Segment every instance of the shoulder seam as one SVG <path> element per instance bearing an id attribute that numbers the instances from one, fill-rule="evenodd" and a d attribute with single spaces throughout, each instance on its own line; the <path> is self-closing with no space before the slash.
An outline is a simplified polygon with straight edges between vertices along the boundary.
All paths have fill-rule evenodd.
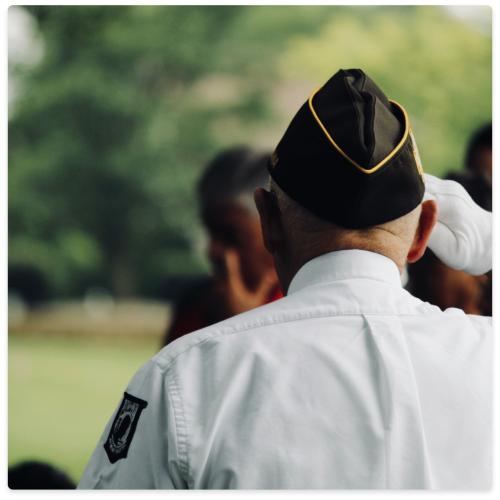
<path id="1" fill-rule="evenodd" d="M 303 314 L 299 316 L 283 320 L 268 318 L 266 321 L 247 324 L 243 324 L 239 328 L 237 324 L 225 327 L 222 326 L 217 329 L 216 325 L 212 326 L 213 330 L 207 332 L 206 336 L 194 343 L 189 345 L 183 350 L 174 355 L 163 364 L 156 355 L 152 360 L 161 371 L 166 371 L 176 359 L 191 349 L 199 346 L 215 337 L 226 335 L 232 335 L 238 333 L 243 333 L 250 330 L 294 322 L 315 319 L 319 319 L 331 317 L 360 316 L 364 315 L 373 316 L 391 316 L 395 315 L 402 317 L 421 316 L 417 313 L 404 313 L 373 311 L 347 311 L 345 312 L 314 314 Z M 438 313 L 444 313 L 440 309 Z M 212 327 L 205 327 L 209 330 Z"/>

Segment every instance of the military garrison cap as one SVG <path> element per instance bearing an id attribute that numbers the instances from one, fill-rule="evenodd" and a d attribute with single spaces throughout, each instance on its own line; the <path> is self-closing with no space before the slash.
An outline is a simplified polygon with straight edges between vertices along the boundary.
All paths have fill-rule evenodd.
<path id="1" fill-rule="evenodd" d="M 339 70 L 325 85 L 312 94 L 295 115 L 271 157 L 269 165 L 270 175 L 280 188 L 301 205 L 319 217 L 346 228 L 363 228 L 386 222 L 401 217 L 418 206 L 424 195 L 423 171 L 407 113 L 401 105 L 387 98 L 378 86 L 360 69 Z"/>

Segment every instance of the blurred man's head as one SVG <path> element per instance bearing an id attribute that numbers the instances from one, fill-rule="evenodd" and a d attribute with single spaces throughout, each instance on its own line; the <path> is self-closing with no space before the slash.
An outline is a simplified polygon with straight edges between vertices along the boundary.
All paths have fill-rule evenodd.
<path id="1" fill-rule="evenodd" d="M 491 305 L 488 295 L 489 279 L 487 275 L 474 276 L 467 273 L 450 268 L 443 263 L 428 249 L 422 259 L 409 267 L 409 288 L 412 294 L 422 300 L 433 304 L 444 310 L 451 307 L 458 308 L 469 314 L 491 315 Z"/>
<path id="2" fill-rule="evenodd" d="M 466 152 L 465 165 L 468 170 L 476 173 L 482 176 L 491 183 L 492 177 L 492 124 L 488 123 L 475 131 L 470 140 Z"/>
<path id="3" fill-rule="evenodd" d="M 267 164 L 269 157 L 267 153 L 258 152 L 246 147 L 235 147 L 219 154 L 208 165 L 198 185 L 198 192 L 200 203 L 201 216 L 209 235 L 209 256 L 216 275 L 222 275 L 227 272 L 225 265 L 225 255 L 228 250 L 235 251 L 239 257 L 241 271 L 246 285 L 251 289 L 257 287 L 263 275 L 269 272 L 273 265 L 271 257 L 264 247 L 258 215 L 253 198 L 254 189 L 265 185 L 268 177 Z"/>
<path id="4" fill-rule="evenodd" d="M 273 255 L 282 286 L 286 289 L 295 272 L 308 260 L 327 252 L 346 249 L 361 249 L 379 253 L 391 258 L 402 270 L 405 263 L 417 260 L 423 253 L 437 216 L 436 205 L 432 200 L 422 203 L 424 192 L 423 171 L 407 113 L 401 105 L 388 99 L 382 91 L 362 70 L 339 70 L 323 87 L 311 95 L 294 117 L 272 156 L 269 171 L 272 179 L 270 192 L 258 188 L 254 196 L 260 213 L 265 244 Z"/>
<path id="5" fill-rule="evenodd" d="M 25 461 L 8 468 L 8 485 L 10 489 L 20 490 L 35 489 L 75 489 L 76 485 L 63 471 L 47 463 L 36 461 Z"/>

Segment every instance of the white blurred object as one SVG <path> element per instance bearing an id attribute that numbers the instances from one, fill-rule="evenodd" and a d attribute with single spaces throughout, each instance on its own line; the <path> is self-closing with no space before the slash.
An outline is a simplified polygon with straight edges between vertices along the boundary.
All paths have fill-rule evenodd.
<path id="1" fill-rule="evenodd" d="M 13 290 L 9 290 L 8 295 L 8 322 L 9 326 L 18 326 L 22 324 L 25 320 L 28 312 L 28 308 L 24 300 L 21 295 L 17 291 Z"/>
<path id="2" fill-rule="evenodd" d="M 425 173 L 426 192 L 423 200 L 435 200 L 438 205 L 438 221 L 431 235 L 429 242 L 429 247 L 443 263 L 457 270 L 462 270 L 473 275 L 480 275 L 492 270 L 492 214 L 478 206 L 472 199 L 463 186 L 454 181 L 440 179 Z"/>
<path id="3" fill-rule="evenodd" d="M 445 10 L 451 15 L 459 19 L 483 34 L 491 37 L 492 25 L 492 11 L 491 7 L 486 5 L 480 6 L 454 5 L 441 6 Z"/>
<path id="4" fill-rule="evenodd" d="M 16 67 L 29 67 L 34 66 L 42 60 L 45 52 L 43 39 L 38 29 L 36 21 L 32 15 L 25 9 L 19 6 L 11 6 L 8 10 L 8 59 L 9 63 L 8 86 L 8 94 L 9 104 L 13 103 L 22 91 L 22 79 L 11 70 Z"/>
<path id="5" fill-rule="evenodd" d="M 34 65 L 41 61 L 44 53 L 43 41 L 41 35 L 39 34 L 35 19 L 26 9 L 16 6 L 11 6 L 8 11 L 8 55 L 10 63 L 19 64 L 30 66 Z"/>
<path id="6" fill-rule="evenodd" d="M 85 311 L 92 319 L 96 319 L 98 320 L 107 318 L 113 313 L 115 306 L 115 301 L 110 293 L 106 289 L 99 287 L 90 287 L 87 291 L 83 300 L 83 306 Z"/>

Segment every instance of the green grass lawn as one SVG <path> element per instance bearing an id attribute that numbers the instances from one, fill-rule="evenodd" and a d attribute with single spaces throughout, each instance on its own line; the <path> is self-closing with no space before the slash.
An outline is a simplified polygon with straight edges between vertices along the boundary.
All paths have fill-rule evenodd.
<path id="1" fill-rule="evenodd" d="M 129 380 L 140 366 L 158 350 L 158 340 L 151 337 L 139 340 L 115 338 L 106 339 L 94 338 L 70 338 L 11 335 L 9 339 L 9 355 L 8 462 L 12 465 L 22 460 L 33 459 L 46 461 L 63 469 L 73 480 L 78 481 L 107 421 L 118 404 Z"/>

